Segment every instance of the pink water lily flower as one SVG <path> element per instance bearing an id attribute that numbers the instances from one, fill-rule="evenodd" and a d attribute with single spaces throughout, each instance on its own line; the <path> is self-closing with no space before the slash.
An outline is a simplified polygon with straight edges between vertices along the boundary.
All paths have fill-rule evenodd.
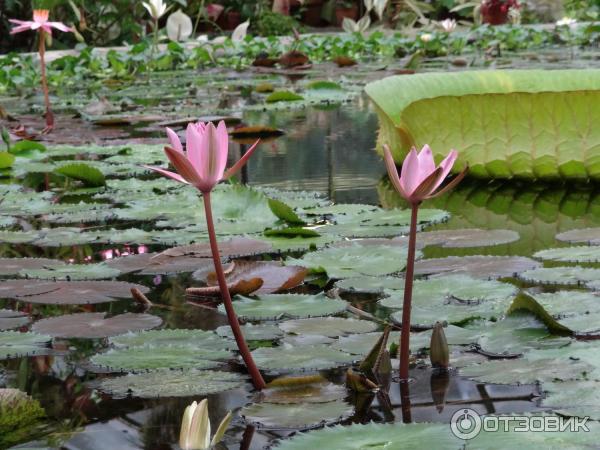
<path id="1" fill-rule="evenodd" d="M 16 19 L 9 19 L 9 22 L 18 25 L 10 31 L 10 34 L 14 34 L 30 30 L 36 30 L 40 29 L 51 35 L 52 33 L 52 28 L 54 28 L 64 32 L 73 32 L 72 28 L 60 22 L 54 22 L 48 21 L 49 15 L 49 10 L 41 9 L 33 10 L 33 21 L 24 21 Z"/>
<path id="2" fill-rule="evenodd" d="M 171 145 L 165 147 L 165 152 L 171 163 L 175 168 L 177 173 L 156 167 L 144 166 L 180 182 L 192 185 L 204 193 L 210 192 L 221 180 L 227 179 L 239 171 L 246 163 L 248 159 L 256 148 L 259 141 L 255 142 L 246 152 L 242 158 L 229 169 L 225 170 L 228 153 L 228 134 L 224 121 L 220 121 L 216 128 L 211 122 L 205 123 L 201 122 L 188 124 L 186 132 L 186 147 L 185 152 L 177 134 L 170 128 L 166 129 Z"/>
<path id="3" fill-rule="evenodd" d="M 411 204 L 418 204 L 424 200 L 438 196 L 452 188 L 459 183 L 466 174 L 467 169 L 464 170 L 442 189 L 436 191 L 450 172 L 459 154 L 456 150 L 451 150 L 447 157 L 436 168 L 431 148 L 426 144 L 418 154 L 414 146 L 403 161 L 400 177 L 389 147 L 384 144 L 384 158 L 389 177 L 395 189 Z"/>

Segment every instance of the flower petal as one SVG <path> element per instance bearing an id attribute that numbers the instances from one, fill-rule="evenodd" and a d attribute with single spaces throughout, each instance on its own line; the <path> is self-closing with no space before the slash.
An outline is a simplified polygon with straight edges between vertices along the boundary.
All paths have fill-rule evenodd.
<path id="1" fill-rule="evenodd" d="M 431 174 L 436 168 L 435 162 L 434 160 L 432 151 L 429 145 L 425 144 L 422 149 L 418 154 L 419 164 L 419 170 L 421 177 L 421 181 Z"/>
<path id="2" fill-rule="evenodd" d="M 183 153 L 183 147 L 181 143 L 180 139 L 176 132 L 174 132 L 171 128 L 167 127 L 166 128 L 166 132 L 167 134 L 172 148 L 182 153 Z"/>
<path id="3" fill-rule="evenodd" d="M 234 175 L 241 170 L 242 167 L 246 164 L 250 157 L 257 147 L 260 141 L 260 139 L 255 142 L 233 166 L 224 172 L 223 179 L 227 179 Z"/>
<path id="4" fill-rule="evenodd" d="M 433 188 L 433 191 L 439 187 L 450 172 L 458 156 L 458 152 L 452 149 L 445 159 L 441 162 L 439 166 L 442 170 L 440 174 L 436 183 Z"/>
<path id="5" fill-rule="evenodd" d="M 201 179 L 206 179 L 207 153 L 207 146 L 206 148 L 204 133 L 205 135 L 204 127 L 190 122 L 186 129 L 186 155 L 192 166 Z"/>
<path id="6" fill-rule="evenodd" d="M 412 193 L 422 181 L 420 177 L 418 156 L 415 148 L 413 147 L 404 160 L 402 165 L 400 178 L 400 182 L 404 191 L 407 196 L 410 196 Z"/>
<path id="7" fill-rule="evenodd" d="M 32 27 L 32 22 L 25 22 L 21 25 L 16 26 L 11 29 L 10 34 L 14 34 L 26 31 L 32 30 L 31 25 Z"/>
<path id="8" fill-rule="evenodd" d="M 182 183 L 189 184 L 185 179 L 178 174 L 158 167 L 144 165 L 142 166 L 146 168 L 157 172 L 163 175 Z"/>
<path id="9" fill-rule="evenodd" d="M 395 162 L 392 155 L 388 145 L 384 143 L 384 159 L 388 175 L 394 187 L 403 198 L 408 199 L 408 197 L 405 192 L 402 185 Z"/>
<path id="10" fill-rule="evenodd" d="M 434 198 L 442 195 L 452 189 L 461 182 L 468 172 L 469 167 L 468 164 L 465 168 L 448 183 L 436 192 L 434 192 L 426 198 Z"/>
<path id="11" fill-rule="evenodd" d="M 419 184 L 411 194 L 409 200 L 412 203 L 419 203 L 428 197 L 433 191 L 433 187 L 437 180 L 442 169 L 439 167 L 436 169 Z"/>
<path id="12" fill-rule="evenodd" d="M 47 22 L 48 25 L 54 28 L 64 32 L 73 32 L 73 29 L 70 27 L 66 25 L 61 22 Z"/>
<path id="13" fill-rule="evenodd" d="M 220 121 L 216 129 L 216 135 L 217 145 L 218 151 L 216 164 L 217 166 L 216 170 L 219 175 L 219 179 L 222 179 L 227 163 L 228 154 L 229 146 L 229 138 L 226 126 L 224 121 Z M 255 149 L 251 148 L 250 153 Z"/>
<path id="14" fill-rule="evenodd" d="M 187 158 L 181 153 L 169 147 L 165 147 L 165 152 L 170 161 L 180 175 L 189 183 L 199 188 L 200 190 L 200 186 L 204 184 L 201 178 Z"/>

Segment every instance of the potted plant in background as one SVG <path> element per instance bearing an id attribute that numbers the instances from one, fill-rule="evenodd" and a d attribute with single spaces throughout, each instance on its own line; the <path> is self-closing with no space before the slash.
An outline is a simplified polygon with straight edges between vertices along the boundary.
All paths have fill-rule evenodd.
<path id="1" fill-rule="evenodd" d="M 302 22 L 310 26 L 319 26 L 323 24 L 322 10 L 323 8 L 324 0 L 304 0 L 301 7 L 302 17 Z"/>
<path id="2" fill-rule="evenodd" d="M 345 0 L 335 0 L 335 17 L 337 26 L 341 26 L 345 18 L 348 18 L 354 20 L 358 19 L 358 3 L 353 1 Z"/>
<path id="3" fill-rule="evenodd" d="M 481 19 L 483 23 L 494 25 L 504 24 L 508 22 L 510 10 L 520 8 L 520 5 L 517 0 L 483 0 L 480 7 Z"/>

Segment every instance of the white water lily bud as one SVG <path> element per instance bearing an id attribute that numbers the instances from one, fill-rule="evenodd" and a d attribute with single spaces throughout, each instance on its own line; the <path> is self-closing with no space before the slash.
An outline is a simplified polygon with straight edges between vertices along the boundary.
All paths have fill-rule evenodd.
<path id="1" fill-rule="evenodd" d="M 191 18 L 184 13 L 179 9 L 168 17 L 166 24 L 166 28 L 167 34 L 170 40 L 175 41 L 181 41 L 186 39 L 190 37 L 193 30 L 193 26 Z"/>
<path id="2" fill-rule="evenodd" d="M 236 27 L 232 33 L 231 38 L 232 41 L 241 41 L 246 37 L 248 28 L 249 28 L 250 22 L 251 21 L 247 20 Z"/>
<path id="3" fill-rule="evenodd" d="M 150 0 L 147 2 L 142 2 L 142 4 L 146 9 L 151 16 L 153 18 L 157 20 L 166 12 L 167 8 L 166 3 L 161 0 Z"/>

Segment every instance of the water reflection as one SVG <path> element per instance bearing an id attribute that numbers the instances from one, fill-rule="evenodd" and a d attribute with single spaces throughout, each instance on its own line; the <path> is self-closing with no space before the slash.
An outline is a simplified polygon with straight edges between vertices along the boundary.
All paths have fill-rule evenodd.
<path id="1" fill-rule="evenodd" d="M 571 229 L 600 226 L 600 188 L 593 184 L 553 184 L 465 180 L 457 188 L 445 195 L 426 202 L 424 207 L 439 208 L 448 211 L 453 215 L 447 223 L 436 225 L 433 229 L 479 228 L 486 229 L 509 229 L 520 233 L 521 240 L 508 244 L 481 248 L 455 249 L 427 248 L 426 255 L 430 257 L 453 255 L 484 254 L 507 255 L 530 255 L 536 251 L 546 248 L 564 245 L 555 240 L 555 234 Z M 387 179 L 381 179 L 377 187 L 380 201 L 384 207 L 405 207 L 404 201 L 395 191 Z"/>

